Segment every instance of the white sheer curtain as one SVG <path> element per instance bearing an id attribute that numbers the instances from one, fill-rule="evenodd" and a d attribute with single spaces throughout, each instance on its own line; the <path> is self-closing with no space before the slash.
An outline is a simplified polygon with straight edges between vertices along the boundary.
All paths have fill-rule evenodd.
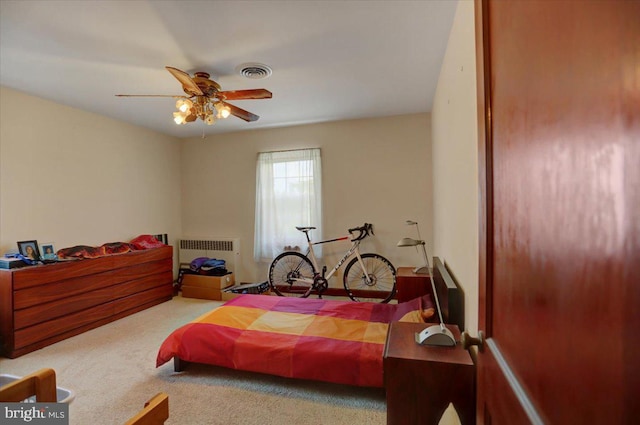
<path id="1" fill-rule="evenodd" d="M 318 241 L 322 238 L 321 160 L 320 149 L 297 150 L 260 153 L 257 160 L 256 179 L 256 203 L 254 245 L 254 259 L 258 261 L 269 262 L 284 250 L 284 246 L 300 246 L 302 253 L 306 252 L 307 243 L 303 233 L 295 229 L 296 226 L 313 226 L 317 228 L 311 232 L 312 240 Z M 313 247 L 317 255 L 321 253 Z"/>

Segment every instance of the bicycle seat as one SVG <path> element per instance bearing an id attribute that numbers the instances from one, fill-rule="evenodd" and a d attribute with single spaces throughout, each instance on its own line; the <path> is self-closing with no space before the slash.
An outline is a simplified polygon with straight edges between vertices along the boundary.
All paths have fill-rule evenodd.
<path id="1" fill-rule="evenodd" d="M 316 227 L 300 227 L 296 226 L 296 229 L 303 232 L 308 232 L 308 231 L 316 229 Z"/>

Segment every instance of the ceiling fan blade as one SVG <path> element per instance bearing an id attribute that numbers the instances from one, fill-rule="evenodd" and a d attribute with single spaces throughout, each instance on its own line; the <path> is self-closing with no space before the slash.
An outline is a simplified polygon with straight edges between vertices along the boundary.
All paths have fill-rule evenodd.
<path id="1" fill-rule="evenodd" d="M 224 105 L 229 107 L 231 115 L 233 115 L 244 120 L 248 122 L 257 121 L 260 117 L 256 115 L 247 111 L 225 102 L 222 102 Z"/>
<path id="2" fill-rule="evenodd" d="M 114 96 L 121 97 L 161 97 L 182 98 L 189 98 L 188 96 L 182 95 L 147 95 L 141 94 L 137 95 L 127 94 L 118 94 Z"/>
<path id="3" fill-rule="evenodd" d="M 265 99 L 272 98 L 272 93 L 265 89 L 249 89 L 247 90 L 224 91 L 217 93 L 217 96 L 223 99 L 228 100 L 256 99 Z"/>
<path id="4" fill-rule="evenodd" d="M 188 94 L 201 96 L 204 94 L 192 78 L 185 72 L 174 67 L 166 66 L 165 68 L 182 84 L 183 88 Z"/>

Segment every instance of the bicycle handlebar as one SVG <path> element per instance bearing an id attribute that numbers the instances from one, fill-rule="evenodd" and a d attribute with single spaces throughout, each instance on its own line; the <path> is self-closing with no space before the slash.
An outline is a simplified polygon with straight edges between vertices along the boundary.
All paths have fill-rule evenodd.
<path id="1" fill-rule="evenodd" d="M 359 232 L 358 236 L 357 236 L 351 240 L 353 241 L 358 241 L 363 239 L 369 235 L 369 233 L 373 235 L 374 235 L 373 229 L 373 225 L 369 223 L 364 223 L 364 225 L 359 227 L 348 229 L 348 232 L 351 234 L 357 231 Z"/>

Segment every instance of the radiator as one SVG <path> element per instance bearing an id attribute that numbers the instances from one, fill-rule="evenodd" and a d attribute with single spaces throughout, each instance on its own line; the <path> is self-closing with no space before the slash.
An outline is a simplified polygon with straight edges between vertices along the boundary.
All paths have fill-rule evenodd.
<path id="1" fill-rule="evenodd" d="M 196 238 L 192 239 L 181 239 L 179 242 L 179 251 L 178 256 L 180 264 L 189 263 L 195 258 L 204 257 L 220 259 L 225 260 L 228 271 L 236 273 L 236 265 L 238 265 L 240 260 L 240 242 L 239 238 Z"/>

